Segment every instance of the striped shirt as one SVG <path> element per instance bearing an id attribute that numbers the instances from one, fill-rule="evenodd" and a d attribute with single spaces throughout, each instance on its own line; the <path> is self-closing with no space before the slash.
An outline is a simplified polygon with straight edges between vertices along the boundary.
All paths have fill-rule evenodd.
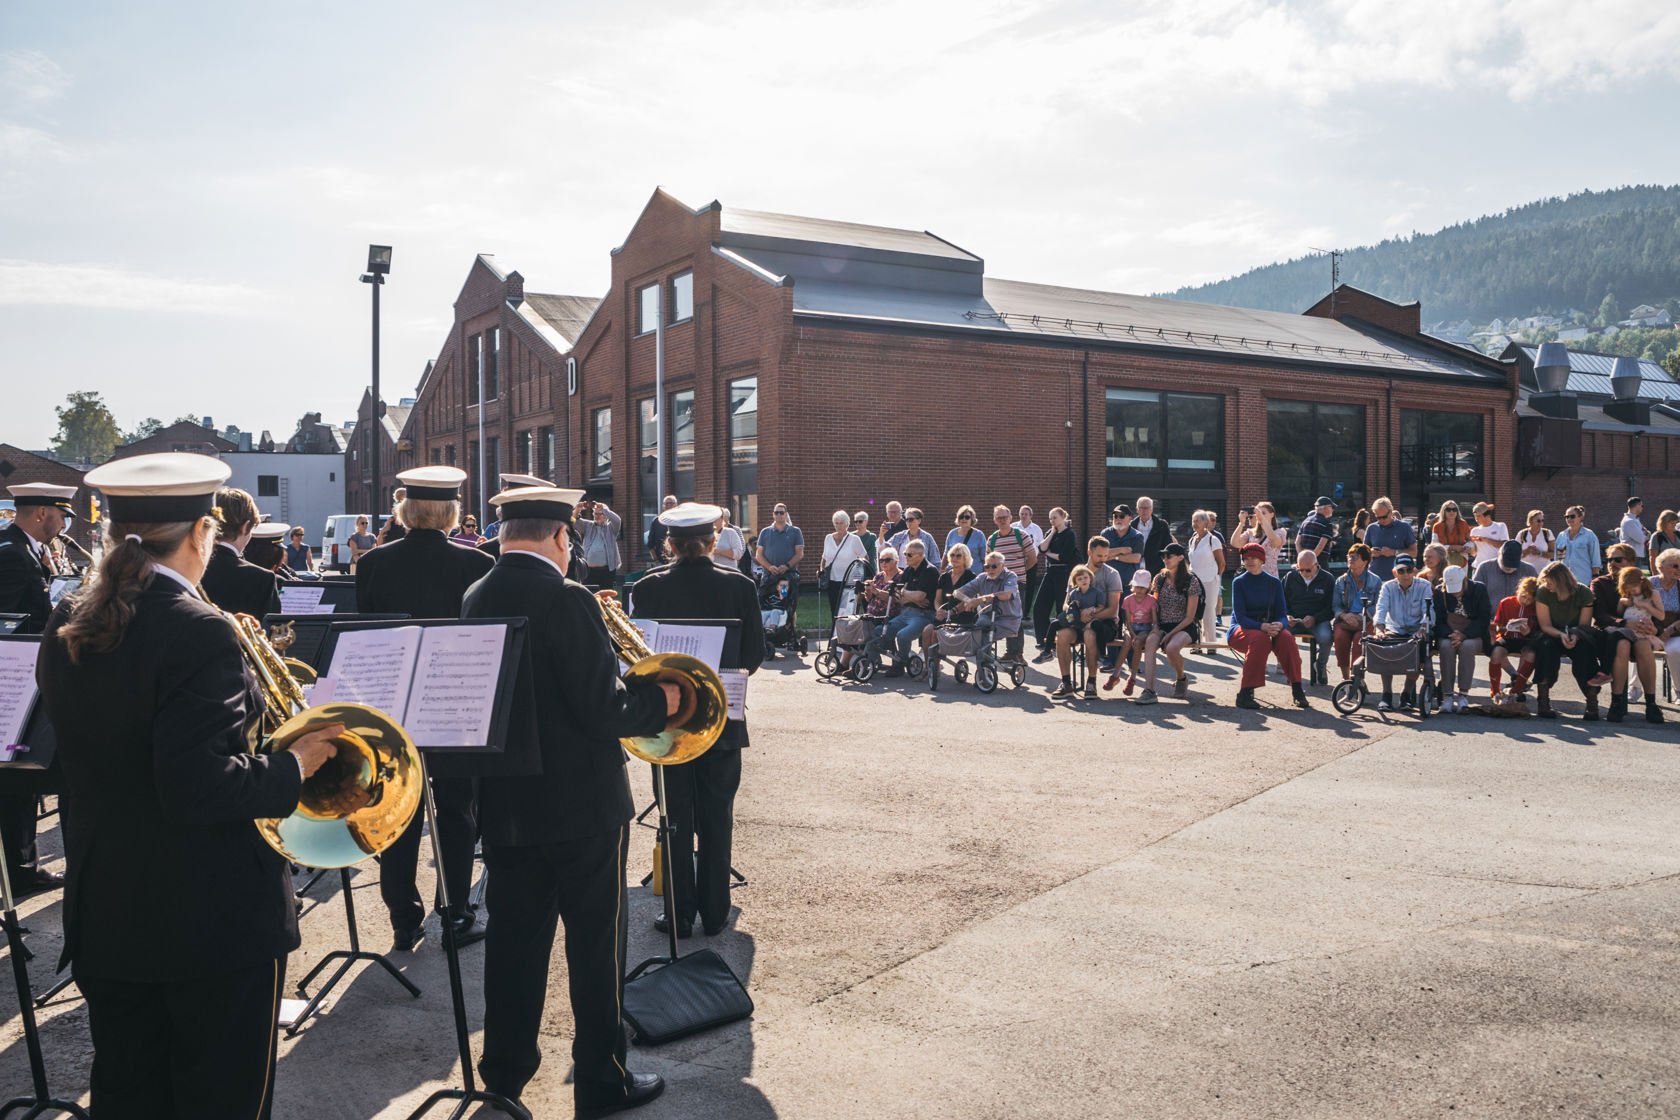
<path id="1" fill-rule="evenodd" d="M 988 542 L 989 550 L 1001 553 L 1008 571 L 1014 574 L 1018 580 L 1025 580 L 1028 568 L 1026 561 L 1026 547 L 1031 547 L 1031 539 L 1024 531 L 1013 528 L 1006 532 L 994 532 Z"/>

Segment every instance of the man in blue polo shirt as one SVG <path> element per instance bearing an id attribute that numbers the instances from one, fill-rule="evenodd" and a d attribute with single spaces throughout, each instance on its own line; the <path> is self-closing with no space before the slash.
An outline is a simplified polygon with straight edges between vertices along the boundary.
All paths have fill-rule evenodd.
<path id="1" fill-rule="evenodd" d="M 1328 549 L 1338 533 L 1333 519 L 1334 503 L 1328 496 L 1320 496 L 1315 504 L 1315 511 L 1302 519 L 1299 525 L 1296 539 L 1297 555 L 1311 551 L 1321 563 L 1327 563 L 1331 559 Z"/>
<path id="2" fill-rule="evenodd" d="M 1406 555 L 1417 559 L 1417 538 L 1410 525 L 1396 515 L 1392 501 L 1386 497 L 1380 497 L 1372 503 L 1371 509 L 1374 519 L 1367 528 L 1364 541 L 1372 550 L 1373 556 L 1369 569 L 1386 583 L 1393 578 L 1395 557 Z"/>

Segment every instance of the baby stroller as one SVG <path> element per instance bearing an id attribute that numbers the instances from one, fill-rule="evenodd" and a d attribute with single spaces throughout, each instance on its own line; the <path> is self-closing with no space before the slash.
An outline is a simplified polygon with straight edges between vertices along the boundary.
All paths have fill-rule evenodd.
<path id="1" fill-rule="evenodd" d="M 759 599 L 767 655 L 775 657 L 775 651 L 779 649 L 804 653 L 808 651 L 808 639 L 798 631 L 795 622 L 798 594 L 797 582 L 787 576 L 761 571 L 759 575 Z"/>
<path id="2" fill-rule="evenodd" d="M 930 689 L 937 690 L 941 663 L 950 660 L 952 675 L 959 684 L 967 682 L 970 674 L 968 658 L 972 657 L 975 663 L 973 677 L 976 688 L 987 695 L 998 687 L 1000 662 L 995 645 L 1002 639 L 996 634 L 995 611 L 989 608 L 980 611 L 973 623 L 945 622 L 936 628 L 937 640 L 928 669 Z M 1025 664 L 1017 661 L 1010 664 L 1008 673 L 1013 685 L 1019 687 L 1025 682 Z"/>
<path id="3" fill-rule="evenodd" d="M 1399 676 L 1417 671 L 1417 715 L 1427 719 L 1433 711 L 1436 688 L 1434 669 L 1432 630 L 1427 619 L 1414 636 L 1388 639 L 1363 638 L 1361 657 L 1354 662 L 1350 679 L 1338 684 L 1332 694 L 1332 704 L 1341 714 L 1350 715 L 1363 705 L 1369 694 L 1367 674 Z"/>

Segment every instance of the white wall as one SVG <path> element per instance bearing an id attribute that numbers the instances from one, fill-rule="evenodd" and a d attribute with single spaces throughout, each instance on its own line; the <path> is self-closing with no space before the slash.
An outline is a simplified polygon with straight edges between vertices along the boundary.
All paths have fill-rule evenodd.
<path id="1" fill-rule="evenodd" d="M 320 540 L 327 518 L 344 512 L 344 459 L 342 454 L 291 454 L 280 452 L 226 452 L 219 457 L 233 469 L 228 485 L 248 491 L 255 498 L 259 511 L 274 519 L 305 528 L 305 542 L 319 553 Z M 279 492 L 277 496 L 262 496 L 259 477 L 274 476 Z"/>

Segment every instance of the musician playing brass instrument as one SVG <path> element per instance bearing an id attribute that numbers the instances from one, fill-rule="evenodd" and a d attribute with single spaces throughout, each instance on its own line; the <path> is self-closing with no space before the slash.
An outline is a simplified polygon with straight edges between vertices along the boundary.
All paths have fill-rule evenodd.
<path id="1" fill-rule="evenodd" d="M 288 862 L 262 840 L 252 820 L 289 816 L 298 804 L 302 782 L 333 755 L 337 724 L 303 735 L 279 754 L 248 754 L 248 731 L 262 709 L 232 625 L 196 591 L 218 534 L 212 495 L 231 473 L 225 464 L 205 456 L 171 453 L 125 458 L 90 471 L 86 484 L 106 493 L 110 519 L 109 545 L 96 581 L 62 601 L 48 621 L 36 670 L 43 700 L 56 732 L 70 808 L 64 823 L 68 872 L 63 914 L 66 962 L 87 1001 L 93 1045 L 92 1112 L 101 1116 L 180 1118 L 268 1117 L 272 1108 L 276 1019 L 287 953 L 300 944 Z"/>

